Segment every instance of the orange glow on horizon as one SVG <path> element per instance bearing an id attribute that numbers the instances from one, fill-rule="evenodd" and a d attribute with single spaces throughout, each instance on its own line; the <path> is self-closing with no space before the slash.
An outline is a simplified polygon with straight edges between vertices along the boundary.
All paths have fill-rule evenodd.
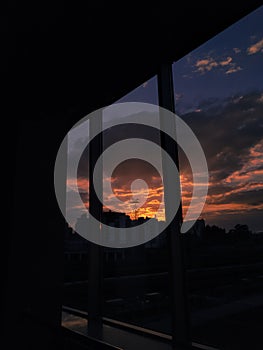
<path id="1" fill-rule="evenodd" d="M 235 170 L 222 179 L 218 175 L 218 170 L 211 171 L 209 189 L 205 205 L 201 214 L 202 217 L 217 218 L 222 215 L 243 214 L 250 212 L 252 210 L 263 210 L 263 205 L 258 196 L 263 189 L 263 156 L 263 139 L 260 142 L 249 148 L 247 157 L 240 168 Z M 131 167 L 131 171 L 128 167 L 120 169 L 110 178 L 105 178 L 102 180 L 111 182 L 112 193 L 104 193 L 104 201 L 103 199 L 104 210 L 114 210 L 120 212 L 124 212 L 134 220 L 136 211 L 136 217 L 152 218 L 156 217 L 159 220 L 165 220 L 164 199 L 163 201 L 164 189 L 162 180 L 158 173 L 153 169 L 145 167 L 142 163 L 143 174 L 142 178 L 146 183 L 149 188 L 138 188 L 136 194 L 131 190 L 131 184 L 139 177 L 140 163 Z M 187 168 L 182 170 L 180 175 L 182 208 L 184 217 L 192 201 L 197 199 L 192 197 L 193 191 L 193 180 L 191 169 Z M 67 192 L 79 192 L 87 210 L 89 206 L 89 179 L 82 177 L 76 180 L 71 178 L 67 178 Z M 126 205 L 136 196 L 144 195 L 146 199 L 144 203 L 138 208 L 135 204 L 128 206 Z M 119 199 L 118 206 L 112 208 L 111 204 L 115 197 Z M 202 188 L 204 184 L 199 183 L 194 185 L 198 193 L 198 187 Z M 193 211 L 198 210 L 198 206 L 193 206 Z M 72 205 L 72 210 L 77 208 Z"/>

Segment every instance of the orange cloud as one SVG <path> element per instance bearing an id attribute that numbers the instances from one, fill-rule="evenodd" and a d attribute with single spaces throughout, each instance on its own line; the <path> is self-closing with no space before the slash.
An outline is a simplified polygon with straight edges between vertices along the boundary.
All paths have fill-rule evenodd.
<path id="1" fill-rule="evenodd" d="M 67 181 L 67 188 L 68 192 L 69 190 L 77 192 L 78 191 L 88 192 L 89 188 L 89 180 L 86 178 L 78 178 L 77 180 L 73 178 L 68 178 Z"/>
<path id="2" fill-rule="evenodd" d="M 128 215 L 134 220 L 135 210 L 136 210 L 138 216 L 149 217 L 153 217 L 157 216 L 159 220 L 164 220 L 164 210 L 159 209 L 162 204 L 163 192 L 163 187 L 161 177 L 156 175 L 150 175 L 144 177 L 148 185 L 148 188 L 143 187 L 141 188 L 136 188 L 136 190 L 131 191 L 131 185 L 134 177 L 130 172 L 128 177 L 124 176 L 120 173 L 118 178 L 117 176 L 112 179 L 103 178 L 105 179 L 103 181 L 111 180 L 112 189 L 112 193 L 104 193 L 104 197 L 105 211 L 107 207 L 108 208 L 117 211 L 124 212 Z M 137 207 L 135 203 L 131 203 L 132 198 L 137 198 L 139 202 Z M 118 198 L 120 202 L 113 204 L 113 199 Z"/>
<path id="3" fill-rule="evenodd" d="M 203 215 L 206 217 L 215 218 L 227 214 L 239 212 L 239 214 L 252 210 L 262 210 L 263 204 L 258 204 L 256 199 L 252 203 L 246 202 L 240 203 L 240 195 L 243 198 L 252 198 L 254 192 L 255 194 L 263 190 L 263 140 L 250 147 L 243 166 L 235 171 L 223 180 L 218 183 L 213 180 L 214 176 L 210 176 L 209 192 L 208 193 L 205 206 L 203 210 Z M 189 171 L 181 174 L 180 178 L 181 178 L 183 213 L 184 216 L 190 205 L 192 198 L 193 183 Z M 220 193 L 214 190 L 217 186 L 221 189 Z M 201 186 L 203 184 L 197 184 Z"/>
<path id="4" fill-rule="evenodd" d="M 254 44 L 249 47 L 248 47 L 247 51 L 248 55 L 252 55 L 255 54 L 259 52 L 263 52 L 263 39 L 261 39 L 261 40 Z"/>
<path id="5" fill-rule="evenodd" d="M 243 69 L 235 64 L 232 57 L 229 56 L 222 60 L 215 60 L 214 58 L 210 57 L 196 61 L 195 67 L 197 68 L 196 71 L 202 74 L 206 72 L 208 72 L 217 67 L 227 68 L 225 74 L 231 74 L 239 71 Z"/>
<path id="6" fill-rule="evenodd" d="M 196 67 L 204 66 L 208 65 L 211 61 L 211 59 L 201 59 L 203 60 L 198 60 L 196 63 Z"/>
<path id="7" fill-rule="evenodd" d="M 255 145 L 251 147 L 250 146 L 249 152 L 248 159 L 245 163 L 241 168 L 241 169 L 234 172 L 225 179 L 225 183 L 231 184 L 235 184 L 244 181 L 251 183 L 260 182 L 262 182 L 262 179 L 263 169 L 261 169 L 263 166 L 263 139 Z"/>
<path id="8" fill-rule="evenodd" d="M 218 64 L 215 60 L 211 58 L 206 58 L 208 59 L 202 59 L 197 61 L 195 65 L 197 69 L 198 72 L 203 73 L 207 71 L 211 71 L 214 68 L 218 66 Z"/>
<path id="9" fill-rule="evenodd" d="M 253 205 L 251 205 L 243 203 L 220 203 L 222 204 L 215 203 L 217 204 L 212 204 L 206 205 L 203 211 L 203 215 L 205 216 L 209 215 L 209 216 L 213 215 L 214 217 L 222 215 L 233 214 L 237 214 L 235 213 L 239 212 L 239 214 L 248 212 L 248 211 L 257 209 L 258 210 L 262 210 L 263 208 L 263 204 Z"/>
<path id="10" fill-rule="evenodd" d="M 224 73 L 227 74 L 227 75 L 230 74 L 237 72 L 242 70 L 243 69 L 239 66 L 235 66 L 237 67 L 233 66 Z"/>
<path id="11" fill-rule="evenodd" d="M 232 58 L 231 57 L 227 57 L 226 59 L 218 63 L 222 66 L 225 66 L 230 64 L 232 62 Z"/>

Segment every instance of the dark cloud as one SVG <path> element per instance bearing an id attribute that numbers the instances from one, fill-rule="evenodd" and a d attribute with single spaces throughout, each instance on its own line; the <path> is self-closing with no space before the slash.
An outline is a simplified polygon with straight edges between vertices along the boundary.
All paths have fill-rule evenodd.
<path id="1" fill-rule="evenodd" d="M 239 98 L 237 97 L 226 100 L 223 108 L 222 104 L 217 107 L 211 100 L 210 109 L 207 103 L 206 109 L 200 112 L 193 112 L 183 116 L 182 117 L 196 134 L 205 152 L 208 162 L 209 170 L 214 177 L 214 181 L 223 179 L 240 167 L 248 160 L 249 148 L 258 143 L 262 138 L 263 130 L 262 126 L 263 104 L 258 102 L 260 95 L 259 93 L 255 93 Z"/>
<path id="2" fill-rule="evenodd" d="M 221 200 L 220 198 L 217 203 L 220 204 L 225 203 L 229 203 L 244 204 L 248 206 L 254 206 L 256 207 L 262 204 L 263 193 L 263 189 L 259 190 L 247 191 L 242 191 L 241 187 L 240 190 L 241 191 L 234 193 L 229 194 L 231 195 L 223 196 Z"/>
<path id="3" fill-rule="evenodd" d="M 244 96 L 234 96 L 223 101 L 215 100 L 208 100 L 201 103 L 197 112 L 192 112 L 187 114 L 182 117 L 192 129 L 198 138 L 204 150 L 208 163 L 210 182 L 206 206 L 204 214 L 208 220 L 217 220 L 221 222 L 226 222 L 229 227 L 231 219 L 233 223 L 241 214 L 247 216 L 250 223 L 253 217 L 256 226 L 259 227 L 260 219 L 255 216 L 262 216 L 263 198 L 263 175 L 262 171 L 263 167 L 263 127 L 262 123 L 263 111 L 262 94 L 254 92 Z M 185 174 L 185 178 L 189 180 L 190 167 L 185 155 L 180 154 L 180 168 Z M 186 199 L 186 192 L 184 196 Z"/>
<path id="4" fill-rule="evenodd" d="M 212 215 L 206 214 L 206 215 L 205 219 L 208 224 L 212 225 L 214 224 L 225 228 L 228 230 L 232 228 L 237 224 L 246 224 L 254 231 L 262 231 L 262 208 L 261 210 L 255 209 L 251 209 L 243 212 L 233 210 L 228 212 L 229 213 L 224 212 L 224 214 L 220 213 L 216 215 Z"/>

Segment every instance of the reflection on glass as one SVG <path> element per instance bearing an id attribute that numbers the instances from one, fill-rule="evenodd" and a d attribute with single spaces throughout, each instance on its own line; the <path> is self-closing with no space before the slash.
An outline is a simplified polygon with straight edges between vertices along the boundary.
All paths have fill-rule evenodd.
<path id="1" fill-rule="evenodd" d="M 103 312 L 106 317 L 134 324 L 142 327 L 169 333 L 171 329 L 170 300 L 168 278 L 168 250 L 165 232 L 145 244 L 131 248 L 120 249 L 104 248 L 104 297 Z M 161 151 L 147 154 L 147 161 L 137 158 L 128 159 L 120 163 L 114 170 L 111 177 L 112 192 L 124 203 L 112 208 L 111 196 L 104 192 L 104 203 L 106 203 L 104 215 L 104 222 L 110 226 L 121 227 L 129 227 L 134 226 L 138 227 L 137 234 L 145 234 L 139 226 L 150 218 L 156 219 L 156 231 L 161 226 L 164 219 L 164 213 L 156 215 L 158 208 L 162 204 L 163 186 L 161 177 L 156 168 L 151 165 L 157 160 L 161 161 Z M 157 84 L 156 76 L 116 102 L 143 102 L 158 105 Z M 135 137 L 131 136 L 132 128 L 125 125 L 119 128 L 119 132 L 115 134 L 110 130 L 104 136 L 104 147 L 119 140 L 120 136 L 124 138 Z M 120 117 L 123 122 L 128 116 L 127 107 L 121 116 L 111 115 L 110 111 L 105 109 L 103 115 L 104 126 Z M 155 123 L 159 127 L 159 115 L 149 113 L 149 118 L 156 118 Z M 150 135 L 144 135 L 143 126 L 135 132 L 146 138 Z M 160 137 L 158 133 L 156 142 L 160 145 Z M 144 113 L 144 121 L 147 114 Z"/>
<path id="2" fill-rule="evenodd" d="M 166 234 L 164 233 L 145 244 L 135 247 L 122 249 L 104 248 L 103 261 L 103 316 L 130 323 L 147 328 L 169 333 L 171 329 L 170 301 L 168 277 L 168 251 Z M 114 195 L 123 202 L 117 208 L 112 202 L 112 196 L 107 190 L 103 192 L 103 211 L 102 220 L 105 225 L 117 227 L 137 227 L 136 235 L 148 234 L 142 231 L 141 224 L 151 218 L 155 220 L 156 230 L 159 231 L 164 219 L 164 209 L 158 213 L 159 209 L 163 207 L 163 187 L 162 180 L 158 171 L 152 164 L 157 161 L 161 164 L 161 151 L 147 154 L 147 161 L 137 158 L 133 158 L 122 161 L 114 169 L 110 177 L 106 175 L 106 162 L 103 163 L 103 180 L 104 184 L 109 180 Z M 88 277 L 88 242 L 73 231 L 84 221 L 89 219 L 86 211 L 79 213 L 79 191 L 82 199 L 87 209 L 89 205 L 89 156 L 82 157 L 78 171 L 77 184 L 72 173 L 76 166 L 76 156 L 89 136 L 89 121 L 81 124 L 71 131 L 68 136 L 68 170 L 67 193 L 67 217 L 72 227 L 66 232 L 64 253 L 65 262 L 64 305 L 69 307 L 87 311 L 89 286 Z M 103 152 L 111 145 L 117 142 L 121 138 L 129 138 L 131 128 L 120 125 L 117 132 L 110 127 L 112 121 L 118 120 L 122 124 L 128 116 L 126 108 L 120 115 L 112 115 L 110 108 L 105 108 L 103 112 L 103 127 L 107 130 L 103 131 Z M 143 102 L 158 105 L 157 86 L 157 77 L 153 77 L 116 103 L 129 102 Z M 154 113 L 156 106 L 151 113 L 148 107 L 144 114 L 144 119 L 148 117 L 158 128 L 159 124 L 159 116 Z M 65 322 L 83 331 L 86 323 L 83 319 L 80 326 L 73 316 Z M 159 133 L 150 137 L 159 145 L 160 137 Z M 136 130 L 136 136 L 140 132 L 143 139 L 145 131 L 143 127 Z M 137 112 L 133 109 L 133 114 Z"/>
<path id="3" fill-rule="evenodd" d="M 200 218 L 192 229 L 184 237 L 186 249 L 189 286 L 189 299 L 191 307 L 191 319 L 193 340 L 230 349 L 248 348 L 251 344 L 263 344 L 258 326 L 262 326 L 263 292 L 262 266 L 263 248 L 263 126 L 262 122 L 263 108 L 263 81 L 262 77 L 263 63 L 262 57 L 263 43 L 263 7 L 256 11 L 177 62 L 173 64 L 173 72 L 176 107 L 176 113 L 185 120 L 197 136 L 205 152 L 208 164 L 210 178 L 209 189 L 205 207 Z M 180 152 L 183 209 L 185 213 L 190 201 L 193 187 L 191 169 L 184 154 Z"/>

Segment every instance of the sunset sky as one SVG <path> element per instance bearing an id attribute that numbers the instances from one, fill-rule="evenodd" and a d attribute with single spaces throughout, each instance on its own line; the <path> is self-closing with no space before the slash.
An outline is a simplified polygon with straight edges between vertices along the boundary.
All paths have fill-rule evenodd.
<path id="1" fill-rule="evenodd" d="M 263 63 L 263 7 L 254 12 L 215 37 L 173 65 L 176 108 L 176 112 L 185 120 L 195 133 L 203 147 L 209 167 L 210 183 L 208 195 L 202 215 L 208 223 L 214 223 L 230 229 L 237 223 L 247 223 L 252 230 L 263 230 Z M 186 207 L 189 200 L 191 177 L 186 161 L 181 161 L 183 174 L 183 202 Z"/>
<path id="2" fill-rule="evenodd" d="M 263 6 L 217 36 L 173 64 L 173 73 L 176 109 L 176 113 L 190 126 L 198 138 L 204 150 L 207 159 L 210 177 L 208 194 L 205 207 L 201 215 L 209 224 L 215 224 L 229 229 L 238 223 L 248 224 L 253 231 L 263 231 L 263 68 Z M 140 210 L 140 215 L 154 216 L 162 200 L 163 185 L 160 177 L 156 169 L 143 161 L 133 160 L 119 165 L 115 170 L 110 179 L 113 191 L 118 198 L 126 202 L 126 207 L 131 198 L 130 186 L 133 180 L 140 178 L 144 180 L 136 190 L 136 196 L 146 199 L 146 203 Z M 134 101 L 158 104 L 157 88 L 157 78 L 153 78 L 116 102 L 125 102 Z M 191 169 L 184 154 L 180 151 L 180 164 L 182 196 L 184 211 L 188 207 L 192 194 L 192 176 Z M 87 126 L 72 133 L 69 139 L 69 157 L 74 157 L 74 150 L 80 147 L 83 135 L 89 131 Z M 83 175 L 79 180 L 79 185 L 87 196 L 88 179 Z M 68 173 L 68 198 L 77 189 Z M 105 205 L 110 204 L 110 197 L 105 193 Z M 74 212 L 74 202 L 70 206 L 70 210 Z M 129 203 L 131 210 L 136 204 Z"/>

